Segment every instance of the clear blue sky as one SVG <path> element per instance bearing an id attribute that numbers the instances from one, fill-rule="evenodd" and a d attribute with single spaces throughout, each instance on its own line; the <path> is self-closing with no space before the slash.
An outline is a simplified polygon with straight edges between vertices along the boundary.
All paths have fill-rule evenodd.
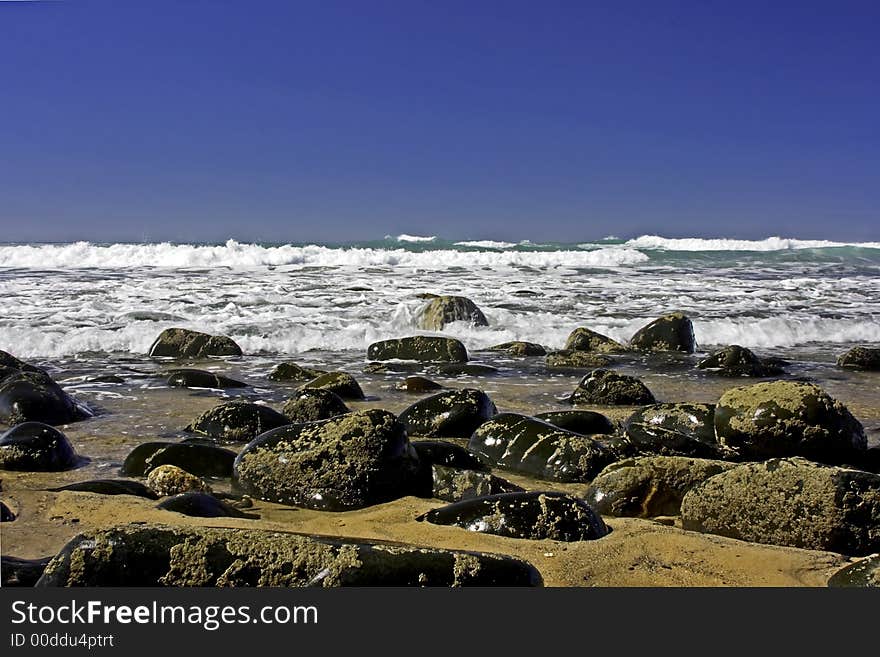
<path id="1" fill-rule="evenodd" d="M 609 2 L 380 0 L 302 2 L 153 0 L 137 2 L 0 2 L 0 241 L 241 240 L 285 241 L 369 239 L 402 232 L 460 238 L 571 240 L 643 234 L 760 237 L 771 235 L 878 240 L 880 230 L 880 2 L 692 1 Z"/>

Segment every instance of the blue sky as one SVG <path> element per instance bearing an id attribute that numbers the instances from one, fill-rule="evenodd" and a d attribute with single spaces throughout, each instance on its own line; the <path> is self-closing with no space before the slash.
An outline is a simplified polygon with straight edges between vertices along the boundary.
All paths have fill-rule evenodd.
<path id="1" fill-rule="evenodd" d="M 874 2 L 429 2 L 425 1 L 277 2 L 177 1 L 71 2 L 0 2 L 0 223 L 3 241 L 215 241 L 229 238 L 265 241 L 358 240 L 405 232 L 474 239 L 579 240 L 650 233 L 668 236 L 794 237 L 878 240 L 880 231 L 880 4 Z"/>

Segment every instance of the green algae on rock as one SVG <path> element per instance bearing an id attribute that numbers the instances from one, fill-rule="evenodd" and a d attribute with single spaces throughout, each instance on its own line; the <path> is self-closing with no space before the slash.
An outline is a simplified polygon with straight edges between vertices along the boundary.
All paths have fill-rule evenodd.
<path id="1" fill-rule="evenodd" d="M 303 424 L 293 424 L 261 434 L 237 455 L 234 466 L 234 481 L 241 490 L 259 499 L 321 510 L 336 511 L 360 508 L 396 499 L 414 493 L 419 472 L 418 456 L 407 437 L 403 424 L 391 413 L 377 408 L 339 416 L 328 420 Z"/>
<path id="2" fill-rule="evenodd" d="M 359 384 L 353 376 L 345 372 L 338 371 L 325 373 L 301 386 L 298 390 L 329 390 L 345 400 L 364 400 L 364 394 Z"/>
<path id="3" fill-rule="evenodd" d="M 539 356 L 543 356 L 547 354 L 546 350 L 542 345 L 535 343 L 520 341 L 511 341 L 489 347 L 488 350 L 493 351 L 500 351 L 505 352 L 509 355 L 518 357 Z"/>
<path id="4" fill-rule="evenodd" d="M 282 413 L 292 423 L 302 423 L 327 419 L 350 412 L 342 398 L 337 394 L 329 389 L 317 388 L 301 388 L 289 399 L 285 403 L 282 409 Z"/>
<path id="5" fill-rule="evenodd" d="M 481 553 L 332 539 L 263 530 L 196 527 L 184 528 L 161 525 L 129 525 L 79 535 L 66 544 L 47 566 L 36 586 L 118 586 L 225 587 L 258 586 L 267 587 L 420 586 L 541 586 L 541 576 L 532 565 L 515 558 Z"/>
<path id="6" fill-rule="evenodd" d="M 198 359 L 213 356 L 242 356 L 242 350 L 231 338 L 224 336 L 217 336 L 181 328 L 170 328 L 164 330 L 156 339 L 150 348 L 149 357 L 193 358 Z"/>
<path id="7" fill-rule="evenodd" d="M 167 372 L 167 384 L 172 387 L 197 388 L 222 389 L 238 388 L 247 387 L 246 383 L 229 378 L 209 371 L 196 369 L 175 369 Z"/>
<path id="8" fill-rule="evenodd" d="M 546 355 L 546 364 L 549 369 L 590 369 L 608 366 L 612 363 L 611 359 L 599 353 L 584 351 L 568 350 L 552 351 Z"/>
<path id="9" fill-rule="evenodd" d="M 159 496 L 168 496 L 192 491 L 209 493 L 213 490 L 204 480 L 175 465 L 165 464 L 154 468 L 148 473 L 146 485 L 153 493 Z"/>
<path id="10" fill-rule="evenodd" d="M 236 400 L 221 404 L 204 412 L 186 427 L 185 431 L 202 435 L 221 442 L 247 442 L 267 431 L 290 423 L 289 419 L 266 405 Z"/>
<path id="11" fill-rule="evenodd" d="M 454 468 L 436 464 L 431 464 L 431 491 L 430 496 L 436 499 L 453 502 L 510 492 L 522 492 L 522 488 L 503 479 L 487 472 Z"/>
<path id="12" fill-rule="evenodd" d="M 447 362 L 465 362 L 469 360 L 466 348 L 460 341 L 452 338 L 429 336 L 414 336 L 380 341 L 369 345 L 367 353 L 367 359 L 378 361 L 398 359 L 405 360 Z"/>
<path id="13" fill-rule="evenodd" d="M 270 380 L 282 382 L 290 381 L 297 382 L 307 382 L 315 379 L 328 372 L 324 370 L 303 367 L 295 363 L 280 363 L 267 375 Z"/>
<path id="14" fill-rule="evenodd" d="M 25 422 L 8 429 L 0 438 L 0 470 L 23 471 L 61 471 L 70 469 L 76 466 L 78 459 L 75 450 L 65 435 L 50 425 L 37 422 Z"/>
<path id="15" fill-rule="evenodd" d="M 491 399 L 482 391 L 470 388 L 464 388 L 439 393 L 418 401 L 411 405 L 400 414 L 400 421 L 404 424 L 409 435 L 431 437 L 470 437 L 474 430 L 497 413 L 497 409 Z"/>
<path id="16" fill-rule="evenodd" d="M 418 318 L 418 327 L 423 330 L 434 331 L 441 331 L 446 324 L 457 321 L 464 321 L 469 323 L 473 326 L 488 326 L 488 321 L 483 313 L 471 299 L 465 297 L 445 295 L 432 297 L 427 304 L 421 311 Z"/>
<path id="17" fill-rule="evenodd" d="M 640 453 L 673 456 L 685 456 L 714 459 L 723 457 L 723 451 L 716 441 L 714 422 L 715 406 L 710 404 L 674 403 L 652 405 L 635 411 L 624 423 L 625 431 L 628 438 Z"/>
<path id="18" fill-rule="evenodd" d="M 194 475 L 212 477 L 231 477 L 233 469 L 233 464 L 236 454 L 230 450 L 216 446 L 193 443 L 149 442 L 139 445 L 130 452 L 124 461 L 121 473 L 131 476 L 144 476 L 149 474 L 153 469 L 166 464 L 174 465 Z"/>
<path id="19" fill-rule="evenodd" d="M 693 353 L 697 350 L 692 321 L 681 312 L 675 312 L 663 316 L 651 322 L 637 331 L 630 340 L 630 347 L 640 351 L 678 351 L 688 353 Z"/>
<path id="20" fill-rule="evenodd" d="M 628 351 L 628 348 L 622 344 L 606 336 L 584 327 L 578 327 L 568 337 L 564 349 L 567 351 L 575 351 L 601 353 L 620 353 Z"/>
<path id="21" fill-rule="evenodd" d="M 749 349 L 736 345 L 731 345 L 714 352 L 697 363 L 697 367 L 718 375 L 726 377 L 769 377 L 784 374 L 784 369 L 774 361 L 762 359 L 757 356 Z"/>
<path id="22" fill-rule="evenodd" d="M 880 371 L 880 348 L 873 348 L 858 346 L 851 349 L 839 357 L 837 362 L 838 366 L 848 368 L 870 371 Z"/>
<path id="23" fill-rule="evenodd" d="M 598 539 L 608 534 L 609 530 L 598 514 L 585 501 L 566 494 L 554 492 L 511 492 L 464 500 L 429 512 L 416 519 L 440 525 L 452 525 L 472 531 L 488 533 L 517 539 L 540 540 L 548 539 L 567 542 Z"/>
<path id="24" fill-rule="evenodd" d="M 15 371 L 0 379 L 0 421 L 13 425 L 31 421 L 54 425 L 62 425 L 91 417 L 89 410 L 75 401 L 48 375 L 41 371 Z"/>
<path id="25" fill-rule="evenodd" d="M 621 374 L 605 369 L 597 369 L 585 375 L 567 401 L 572 404 L 613 405 L 638 405 L 653 404 L 656 400 L 648 388 L 636 377 Z"/>

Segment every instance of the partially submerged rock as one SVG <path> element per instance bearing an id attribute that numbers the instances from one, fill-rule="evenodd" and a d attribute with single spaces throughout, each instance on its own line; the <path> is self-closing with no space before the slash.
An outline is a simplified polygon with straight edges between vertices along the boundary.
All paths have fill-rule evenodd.
<path id="1" fill-rule="evenodd" d="M 466 470 L 433 464 L 431 468 L 431 497 L 447 501 L 454 502 L 510 492 L 521 492 L 522 488 L 501 478 L 486 472 L 471 470 Z"/>
<path id="2" fill-rule="evenodd" d="M 443 389 L 443 386 L 427 378 L 419 376 L 408 376 L 399 384 L 394 388 L 413 393 L 420 393 L 431 392 Z"/>
<path id="3" fill-rule="evenodd" d="M 198 491 L 189 491 L 164 498 L 155 508 L 182 514 L 187 516 L 212 518 L 219 517 L 246 518 L 253 517 L 218 499 L 209 493 Z"/>
<path id="4" fill-rule="evenodd" d="M 39 422 L 51 425 L 61 425 L 84 419 L 92 415 L 87 408 L 76 403 L 51 377 L 40 371 L 16 371 L 0 379 L 0 421 L 13 425 L 25 422 Z"/>
<path id="5" fill-rule="evenodd" d="M 221 442 L 247 442 L 267 431 L 290 423 L 290 420 L 280 413 L 265 405 L 236 400 L 218 405 L 202 414 L 186 427 L 185 431 L 205 436 Z"/>
<path id="6" fill-rule="evenodd" d="M 238 388 L 247 387 L 247 384 L 209 371 L 196 369 L 177 369 L 167 372 L 167 384 L 172 387 L 197 388 L 222 389 Z"/>
<path id="7" fill-rule="evenodd" d="M 599 353 L 595 353 L 586 351 L 562 350 L 548 353 L 546 357 L 546 363 L 548 368 L 555 369 L 590 369 L 608 366 L 612 362 L 610 358 Z"/>
<path id="8" fill-rule="evenodd" d="M 11 373 L 16 371 L 40 373 L 45 374 L 45 370 L 39 368 L 17 358 L 6 351 L 0 350 L 0 375 L 7 370 Z"/>
<path id="9" fill-rule="evenodd" d="M 53 427 L 39 422 L 26 422 L 17 425 L 6 431 L 0 438 L 0 469 L 19 471 L 60 471 L 72 468 L 77 464 L 77 456 L 73 447 L 65 435 Z"/>
<path id="10" fill-rule="evenodd" d="M 348 400 L 364 400 L 364 394 L 359 384 L 353 376 L 345 372 L 337 372 L 325 373 L 300 387 L 299 390 L 327 390 L 334 393 L 343 399 Z"/>
<path id="11" fill-rule="evenodd" d="M 96 479 L 69 484 L 58 488 L 50 489 L 55 492 L 68 491 L 87 492 L 104 495 L 128 495 L 150 499 L 156 499 L 157 495 L 149 488 L 143 484 L 139 482 L 131 480 L 113 479 Z"/>
<path id="12" fill-rule="evenodd" d="M 418 327 L 423 330 L 434 331 L 441 331 L 446 324 L 457 321 L 465 321 L 474 326 L 488 326 L 488 321 L 483 313 L 472 300 L 465 297 L 444 295 L 431 298 L 427 305 L 420 313 L 418 320 Z"/>
<path id="13" fill-rule="evenodd" d="M 204 480 L 175 465 L 166 464 L 155 467 L 148 473 L 146 485 L 153 493 L 161 497 L 190 492 L 200 492 L 211 493 L 212 489 Z"/>
<path id="14" fill-rule="evenodd" d="M 395 359 L 404 360 L 454 362 L 468 362 L 468 356 L 465 346 L 458 340 L 451 338 L 428 336 L 414 336 L 410 337 L 380 341 L 369 345 L 367 355 L 368 359 L 378 361 Z"/>
<path id="15" fill-rule="evenodd" d="M 400 420 L 405 426 L 408 434 L 429 437 L 469 437 L 476 428 L 496 414 L 497 410 L 491 399 L 483 392 L 477 389 L 465 388 L 440 393 L 421 400 L 411 405 L 400 414 Z"/>
<path id="16" fill-rule="evenodd" d="M 839 357 L 837 364 L 841 367 L 871 371 L 880 371 L 880 348 L 874 348 L 858 346 L 851 349 Z"/>
<path id="17" fill-rule="evenodd" d="M 304 388 L 299 390 L 289 399 L 285 403 L 282 409 L 283 415 L 292 423 L 302 423 L 328 419 L 340 415 L 350 412 L 350 410 L 340 396 L 331 390 L 319 388 L 315 389 Z"/>
<path id="18" fill-rule="evenodd" d="M 287 381 L 298 382 L 306 382 L 311 381 L 328 372 L 324 370 L 303 367 L 295 363 L 280 363 L 268 375 L 269 380 L 287 382 Z"/>
<path id="19" fill-rule="evenodd" d="M 636 411 L 625 421 L 624 426 L 627 437 L 640 453 L 670 456 L 688 456 L 702 458 L 722 458 L 723 451 L 716 441 L 714 422 L 715 406 L 708 404 L 674 403 L 649 405 Z"/>
<path id="20" fill-rule="evenodd" d="M 627 351 L 627 347 L 620 343 L 606 336 L 583 327 L 578 327 L 569 336 L 565 345 L 564 350 L 601 353 L 621 353 Z"/>
<path id="21" fill-rule="evenodd" d="M 773 360 L 764 360 L 755 355 L 751 350 L 737 345 L 731 345 L 714 352 L 697 363 L 697 367 L 725 377 L 769 377 L 784 374 L 784 369 Z"/>
<path id="22" fill-rule="evenodd" d="M 675 312 L 660 317 L 637 331 L 630 340 L 630 347 L 642 351 L 678 351 L 688 353 L 695 353 L 696 345 L 692 322 L 687 316 L 680 312 Z"/>
<path id="23" fill-rule="evenodd" d="M 493 366 L 479 363 L 453 363 L 449 364 L 429 366 L 426 371 L 432 374 L 438 374 L 444 376 L 493 376 L 499 374 L 499 369 Z"/>
<path id="24" fill-rule="evenodd" d="M 211 445 L 192 443 L 148 442 L 138 446 L 129 453 L 122 466 L 122 473 L 131 476 L 144 476 L 150 473 L 153 469 L 165 464 L 174 465 L 194 475 L 212 477 L 228 477 L 232 475 L 234 461 L 236 454 L 230 450 Z"/>
<path id="25" fill-rule="evenodd" d="M 154 342 L 149 351 L 149 357 L 168 357 L 180 359 L 184 358 L 199 359 L 214 356 L 242 356 L 242 350 L 231 338 L 224 336 L 215 336 L 191 330 L 178 328 L 170 328 L 163 331 Z"/>
<path id="26" fill-rule="evenodd" d="M 562 429 L 583 435 L 612 434 L 616 433 L 616 426 L 611 420 L 601 413 L 585 410 L 562 410 L 537 413 L 534 417 Z"/>
<path id="27" fill-rule="evenodd" d="M 597 369 L 586 375 L 579 383 L 575 390 L 567 400 L 570 404 L 604 405 L 640 405 L 651 404 L 656 401 L 649 389 L 636 377 L 621 374 L 605 369 Z"/>
<path id="28" fill-rule="evenodd" d="M 546 354 L 546 350 L 542 345 L 535 343 L 520 341 L 511 341 L 489 347 L 489 351 L 502 351 L 511 356 L 523 357 L 534 356 L 542 356 Z"/>

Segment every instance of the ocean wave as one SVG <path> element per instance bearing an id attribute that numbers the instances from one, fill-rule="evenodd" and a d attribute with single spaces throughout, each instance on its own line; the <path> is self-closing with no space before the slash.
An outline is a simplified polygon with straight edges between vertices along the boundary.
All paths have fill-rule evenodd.
<path id="1" fill-rule="evenodd" d="M 655 250 L 684 251 L 698 252 L 703 251 L 752 251 L 757 252 L 848 247 L 856 247 L 874 249 L 880 249 L 880 242 L 841 242 L 822 240 L 804 240 L 774 236 L 761 240 L 716 239 L 696 238 L 666 238 L 654 235 L 645 235 L 626 241 L 623 246 L 636 249 Z"/>
<path id="2" fill-rule="evenodd" d="M 473 241 L 463 241 L 453 243 L 457 246 L 478 248 L 499 249 L 508 249 L 517 246 L 516 243 L 500 241 L 486 240 L 477 240 Z"/>
<path id="3" fill-rule="evenodd" d="M 401 242 L 418 243 L 429 242 L 433 242 L 437 240 L 437 236 L 417 236 L 405 234 L 401 234 L 395 237 L 388 235 L 387 234 L 386 239 L 392 239 Z"/>

